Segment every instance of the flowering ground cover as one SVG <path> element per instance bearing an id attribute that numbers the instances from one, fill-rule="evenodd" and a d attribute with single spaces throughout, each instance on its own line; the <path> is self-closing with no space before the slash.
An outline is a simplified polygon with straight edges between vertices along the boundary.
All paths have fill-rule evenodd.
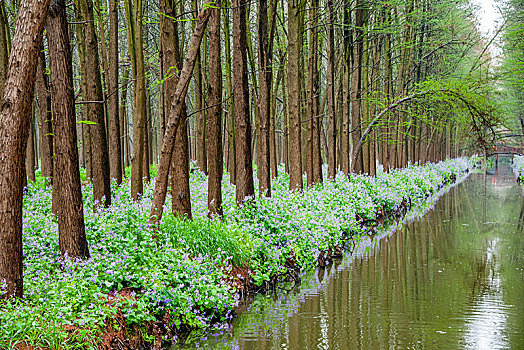
<path id="1" fill-rule="evenodd" d="M 183 331 L 225 327 L 231 318 L 243 287 L 267 288 L 280 279 L 299 280 L 299 272 L 310 269 L 341 247 L 350 247 L 355 238 L 371 232 L 381 221 L 422 205 L 424 201 L 447 185 L 465 177 L 470 170 L 480 164 L 480 157 L 447 160 L 437 164 L 415 165 L 385 173 L 380 171 L 376 177 L 353 174 L 349 180 L 341 173 L 332 181 L 326 181 L 302 192 L 288 191 L 289 177 L 281 168 L 278 177 L 272 181 L 272 198 L 257 198 L 241 207 L 236 206 L 234 189 L 226 173 L 223 184 L 224 220 L 220 221 L 207 219 L 207 178 L 198 171 L 192 173 L 190 181 L 194 220 L 189 222 L 167 215 L 155 233 L 148 223 L 148 216 L 153 194 L 154 180 L 146 186 L 141 201 L 135 204 L 131 199 L 129 179 L 120 186 L 112 185 L 113 203 L 111 207 L 93 212 L 92 185 L 83 186 L 85 221 L 91 256 L 87 261 L 63 261 L 59 256 L 57 222 L 51 211 L 51 191 L 38 184 L 30 184 L 24 199 L 24 298 L 16 301 L 0 301 L 0 348 L 41 346 L 53 349 L 123 346 L 136 347 L 146 342 L 159 344 L 163 341 L 174 341 Z M 164 212 L 170 212 L 169 199 Z"/>
<path id="2" fill-rule="evenodd" d="M 512 167 L 515 175 L 518 181 L 523 182 L 524 182 L 524 156 L 515 155 L 513 159 L 513 162 Z"/>

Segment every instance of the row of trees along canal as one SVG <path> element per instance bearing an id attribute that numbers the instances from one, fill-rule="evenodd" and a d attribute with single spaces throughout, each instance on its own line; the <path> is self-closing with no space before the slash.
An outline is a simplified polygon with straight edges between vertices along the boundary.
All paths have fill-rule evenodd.
<path id="1" fill-rule="evenodd" d="M 498 120 L 495 93 L 491 86 L 490 58 L 486 49 L 487 42 L 475 28 L 473 10 L 467 1 L 389 0 L 385 1 L 297 0 L 217 0 L 213 1 L 137 0 L 29 0 L 25 1 L 1 0 L 0 5 L 0 85 L 3 89 L 0 131 L 0 277 L 8 286 L 3 296 L 23 296 L 22 265 L 22 198 L 26 177 L 34 182 L 36 167 L 53 187 L 53 210 L 58 218 L 60 252 L 70 258 L 85 258 L 89 256 L 84 224 L 79 167 L 85 167 L 99 206 L 111 205 L 110 178 L 121 184 L 126 166 L 131 166 L 131 197 L 139 202 L 152 163 L 159 164 L 150 222 L 160 221 L 170 181 L 173 214 L 192 218 L 189 185 L 189 159 L 196 159 L 196 166 L 209 177 L 208 201 L 210 215 L 222 215 L 221 185 L 224 166 L 236 185 L 238 204 L 254 195 L 253 165 L 256 161 L 260 195 L 271 196 L 271 176 L 276 176 L 280 162 L 290 174 L 290 189 L 302 190 L 305 175 L 307 186 L 323 181 L 322 164 L 328 163 L 328 179 L 338 171 L 375 174 L 378 163 L 387 171 L 414 162 L 434 161 L 463 154 L 468 147 L 485 148 L 493 138 Z"/>

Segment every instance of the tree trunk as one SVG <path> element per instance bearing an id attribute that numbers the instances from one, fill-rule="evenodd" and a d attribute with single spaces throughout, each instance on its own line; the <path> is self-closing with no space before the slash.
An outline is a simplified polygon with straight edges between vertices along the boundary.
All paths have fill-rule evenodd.
<path id="1" fill-rule="evenodd" d="M 59 204 L 57 210 L 59 233 L 59 244 L 61 256 L 72 258 L 89 258 L 89 251 L 85 232 L 83 206 L 78 159 L 74 97 L 72 60 L 66 12 L 65 0 L 54 0 L 50 6 L 46 30 L 49 48 L 52 89 L 52 107 L 53 129 L 55 135 L 54 144 L 55 152 L 54 167 L 53 196 L 57 198 Z"/>
<path id="2" fill-rule="evenodd" d="M 122 173 L 125 177 L 125 168 L 130 165 L 130 154 L 129 135 L 127 106 L 128 94 L 128 90 L 130 69 L 127 66 L 124 70 L 122 78 L 122 87 L 120 108 L 119 115 L 121 119 L 122 155 Z"/>
<path id="3" fill-rule="evenodd" d="M 267 0 L 258 0 L 258 42 L 259 84 L 258 109 L 257 136 L 257 173 L 259 181 L 259 194 L 262 196 L 271 196 L 270 163 L 269 135 L 270 123 L 270 107 L 271 85 L 272 76 L 269 49 L 268 26 L 268 4 Z"/>
<path id="4" fill-rule="evenodd" d="M 133 70 L 134 92 L 133 142 L 133 149 L 131 159 L 131 195 L 133 200 L 137 201 L 143 192 L 143 173 L 144 151 L 145 128 L 146 114 L 146 94 L 145 69 L 142 32 L 143 10 L 142 0 L 134 0 L 132 5 L 130 0 L 126 0 L 127 33 Z"/>
<path id="5" fill-rule="evenodd" d="M 109 157 L 108 153 L 103 103 L 104 97 L 103 97 L 98 50 L 98 41 L 95 30 L 93 15 L 93 8 L 91 0 L 78 0 L 81 16 L 85 24 L 81 41 L 84 45 L 86 58 L 85 63 L 85 76 L 82 77 L 85 82 L 83 93 L 83 98 L 87 105 L 87 118 L 89 125 L 91 141 L 91 157 L 93 181 L 93 195 L 95 203 L 98 201 L 106 206 L 111 204 L 110 174 L 109 171 Z"/>
<path id="6" fill-rule="evenodd" d="M 233 83 L 235 87 L 234 92 L 235 114 L 236 167 L 236 201 L 240 204 L 254 196 L 253 170 L 252 165 L 251 140 L 251 122 L 250 117 L 249 94 L 247 60 L 246 6 L 247 0 L 233 0 Z"/>
<path id="7" fill-rule="evenodd" d="M 342 112 L 341 139 L 340 138 L 341 150 L 341 168 L 343 173 L 348 176 L 350 172 L 350 150 L 349 146 L 350 132 L 350 100 L 351 96 L 350 91 L 350 47 L 351 43 L 350 14 L 350 4 L 346 3 L 344 6 L 344 32 L 343 30 L 344 38 L 343 37 L 344 43 L 343 73 L 342 86 L 343 91 Z"/>
<path id="8" fill-rule="evenodd" d="M 175 136 L 180 123 L 188 86 L 195 64 L 196 59 L 209 17 L 211 8 L 208 6 L 198 15 L 194 32 L 189 45 L 189 49 L 178 80 L 171 105 L 165 133 L 163 139 L 154 194 L 150 217 L 150 222 L 155 223 L 161 220 L 167 191 L 168 177 L 175 144 Z"/>
<path id="9" fill-rule="evenodd" d="M 216 0 L 210 17 L 209 40 L 209 70 L 208 99 L 209 108 L 208 117 L 208 159 L 209 165 L 208 188 L 208 204 L 209 216 L 222 216 L 223 212 L 222 207 L 222 191 L 221 191 L 223 171 L 222 127 L 222 78 L 220 36 L 221 14 L 221 5 L 220 0 Z"/>
<path id="10" fill-rule="evenodd" d="M 182 115 L 180 119 L 180 124 L 177 129 L 174 149 L 170 173 L 171 177 L 172 212 L 175 215 L 182 218 L 192 218 L 190 197 L 189 180 L 189 165 L 188 142 L 186 109 L 185 104 L 182 108 Z M 173 101 L 175 89 L 178 82 L 178 75 L 182 68 L 180 46 L 178 34 L 178 22 L 173 20 L 177 15 L 176 8 L 174 0 L 161 0 L 161 13 L 166 15 L 160 17 L 161 25 L 161 42 L 163 53 L 163 64 L 166 70 L 164 78 L 165 80 L 164 101 Z M 166 119 L 172 118 L 166 111 Z"/>
<path id="11" fill-rule="evenodd" d="M 41 167 L 41 175 L 46 179 L 46 183 L 52 183 L 53 171 L 53 135 L 51 109 L 51 97 L 49 81 L 46 72 L 45 54 L 42 47 L 39 54 L 38 61 L 36 84 L 36 90 L 38 97 L 38 116 L 40 147 Z"/>
<path id="12" fill-rule="evenodd" d="M 300 17 L 301 5 L 301 0 L 292 0 L 288 2 L 288 9 L 289 13 L 288 24 L 288 99 L 289 127 L 288 155 L 290 166 L 290 190 L 302 190 L 303 186 L 302 174 L 301 117 L 301 102 L 300 79 L 300 59 L 302 42 L 301 41 L 301 22 Z"/>
<path id="13" fill-rule="evenodd" d="M 363 44 L 363 33 L 362 28 L 364 24 L 364 17 L 363 0 L 357 0 L 355 11 L 355 27 L 353 35 L 352 63 L 351 68 L 351 99 L 352 139 L 353 147 L 352 164 L 351 166 L 354 173 L 361 173 L 363 170 L 363 161 L 362 152 L 356 146 L 361 137 L 361 104 L 362 66 Z"/>
<path id="14" fill-rule="evenodd" d="M 116 179 L 117 183 L 121 185 L 123 172 L 122 165 L 122 148 L 120 120 L 119 111 L 119 93 L 118 88 L 119 70 L 118 33 L 119 29 L 118 10 L 118 4 L 116 0 L 109 0 L 109 58 L 108 85 L 108 117 L 109 129 L 110 161 L 110 175 L 112 179 Z"/>
<path id="15" fill-rule="evenodd" d="M 6 80 L 0 113 L 0 158 L 0 182 L 2 186 L 0 190 L 0 224 L 2 228 L 0 236 L 0 279 L 6 283 L 6 289 L 0 298 L 23 297 L 22 245 L 22 202 L 23 190 L 22 185 L 23 163 L 33 99 L 36 70 L 38 54 L 42 44 L 42 34 L 49 0 L 28 0 L 20 3 L 15 33 L 6 76 Z"/>
<path id="16" fill-rule="evenodd" d="M 235 131 L 234 96 L 231 96 L 227 103 L 228 108 L 227 119 L 228 152 L 229 156 L 228 168 L 230 175 L 230 180 L 232 184 L 236 184 L 236 154 Z M 233 95 L 232 79 L 231 58 L 230 35 L 230 29 L 229 4 L 229 0 L 225 0 L 223 12 L 225 53 L 226 87 L 227 94 Z"/>
<path id="17" fill-rule="evenodd" d="M 195 63 L 195 81 L 194 90 L 196 118 L 196 141 L 197 167 L 207 175 L 207 158 L 206 135 L 206 114 L 204 108 L 202 69 L 202 62 L 200 50 Z M 192 0 L 192 10 L 195 16 L 198 12 L 198 0 Z M 193 24 L 193 30 L 195 28 Z"/>
<path id="18" fill-rule="evenodd" d="M 335 76 L 334 67 L 335 63 L 334 52 L 334 25 L 333 2 L 332 0 L 327 0 L 328 22 L 328 72 L 326 92 L 328 94 L 329 124 L 328 141 L 329 145 L 328 166 L 328 178 L 332 179 L 336 176 L 337 156 L 336 137 L 337 133 L 336 126 L 336 114 L 335 85 Z"/>

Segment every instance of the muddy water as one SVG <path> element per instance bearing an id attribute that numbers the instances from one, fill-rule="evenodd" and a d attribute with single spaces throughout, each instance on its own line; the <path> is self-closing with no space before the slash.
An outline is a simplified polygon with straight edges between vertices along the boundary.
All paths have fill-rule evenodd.
<path id="1" fill-rule="evenodd" d="M 330 267 L 316 271 L 304 277 L 302 285 L 292 290 L 257 296 L 245 305 L 245 310 L 237 317 L 229 330 L 221 334 L 193 340 L 183 348 L 242 349 L 513 349 L 524 349 L 524 196 L 508 168 L 473 175 L 441 197 L 426 215 L 379 239 L 365 243 L 353 257 L 334 262 Z"/>

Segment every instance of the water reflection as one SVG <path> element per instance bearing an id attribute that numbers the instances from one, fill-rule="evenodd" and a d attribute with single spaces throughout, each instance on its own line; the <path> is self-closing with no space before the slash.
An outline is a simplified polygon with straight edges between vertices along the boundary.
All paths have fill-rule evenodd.
<path id="1" fill-rule="evenodd" d="M 462 184 L 452 189 L 437 202 L 433 210 L 419 220 L 406 225 L 394 233 L 361 245 L 356 256 L 337 262 L 325 269 L 319 269 L 303 279 L 304 283 L 292 292 L 258 296 L 249 304 L 248 310 L 237 318 L 228 332 L 189 344 L 184 347 L 231 349 L 336 349 L 431 348 L 503 349 L 524 347 L 524 229 L 524 200 L 510 173 L 504 170 L 499 160 L 497 175 L 474 174 Z"/>

